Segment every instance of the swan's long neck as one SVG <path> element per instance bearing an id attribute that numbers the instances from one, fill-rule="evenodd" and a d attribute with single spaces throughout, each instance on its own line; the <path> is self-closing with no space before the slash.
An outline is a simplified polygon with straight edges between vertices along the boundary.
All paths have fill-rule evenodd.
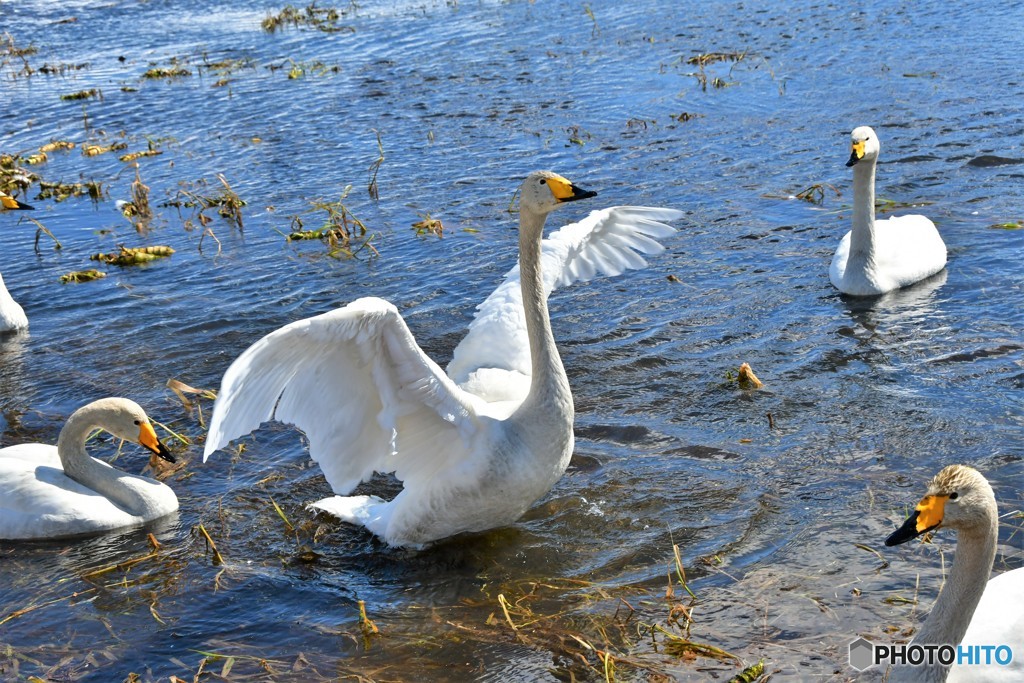
<path id="1" fill-rule="evenodd" d="M 998 532 L 998 514 L 993 501 L 992 509 L 988 510 L 989 524 L 984 528 L 963 529 L 959 531 L 953 564 L 945 584 L 924 624 L 914 639 L 917 643 L 956 644 L 961 641 L 968 628 L 975 610 L 985 590 L 995 557 Z"/>
<path id="2" fill-rule="evenodd" d="M 60 433 L 57 444 L 58 452 L 65 474 L 79 483 L 97 492 L 132 514 L 141 514 L 150 507 L 150 502 L 135 488 L 125 483 L 131 476 L 92 458 L 86 451 L 85 442 L 91 430 L 99 426 L 102 409 L 90 404 L 71 414 Z"/>
<path id="3" fill-rule="evenodd" d="M 869 260 L 873 259 L 875 246 L 875 182 L 876 164 L 872 162 L 862 162 L 853 166 L 854 184 L 854 194 L 850 254 L 861 256 Z"/>
<path id="4" fill-rule="evenodd" d="M 541 248 L 543 228 L 546 218 L 544 214 L 535 214 L 521 208 L 519 237 L 521 290 L 527 331 L 530 347 L 532 371 L 530 390 L 520 410 L 532 410 L 559 412 L 563 413 L 567 404 L 570 421 L 572 417 L 572 401 L 567 377 L 553 337 L 541 270 Z"/>

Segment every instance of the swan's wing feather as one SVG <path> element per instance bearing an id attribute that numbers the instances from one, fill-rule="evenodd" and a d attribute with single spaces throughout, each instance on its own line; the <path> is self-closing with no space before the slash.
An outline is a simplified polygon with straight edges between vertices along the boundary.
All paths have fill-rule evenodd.
<path id="1" fill-rule="evenodd" d="M 615 276 L 627 270 L 646 267 L 644 256 L 660 254 L 665 249 L 658 240 L 669 236 L 676 231 L 664 222 L 681 219 L 684 213 L 675 209 L 629 206 L 620 206 L 594 211 L 579 222 L 567 225 L 552 233 L 542 242 L 541 267 L 546 296 L 556 288 L 591 279 L 598 275 Z M 521 296 L 519 267 L 510 270 L 502 284 L 480 305 L 467 335 L 456 348 L 447 369 L 449 376 L 462 386 L 472 385 L 471 375 L 484 368 L 504 370 L 521 377 L 530 375 L 530 358 Z"/>
<path id="2" fill-rule="evenodd" d="M 466 396 L 419 347 L 395 307 L 382 299 L 365 298 L 333 311 L 287 325 L 259 340 L 233 362 L 224 376 L 211 421 L 204 458 L 233 439 L 256 429 L 261 423 L 274 419 L 298 426 L 308 437 L 311 457 L 318 462 L 335 493 L 345 494 L 375 471 L 405 474 L 396 444 L 403 440 L 402 423 L 415 415 L 417 423 L 428 423 L 448 441 L 448 448 L 423 447 L 410 437 L 404 455 L 444 465 L 467 455 L 459 444 L 475 428 L 474 411 Z"/>

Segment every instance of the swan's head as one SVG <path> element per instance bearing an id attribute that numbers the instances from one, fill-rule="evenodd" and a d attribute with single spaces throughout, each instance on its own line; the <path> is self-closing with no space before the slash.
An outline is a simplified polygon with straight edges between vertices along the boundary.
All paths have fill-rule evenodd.
<path id="1" fill-rule="evenodd" d="M 97 410 L 95 420 L 106 431 L 120 439 L 137 443 L 161 458 L 173 463 L 175 458 L 158 438 L 149 418 L 141 407 L 131 400 L 120 398 L 112 398 L 98 400 L 86 408 L 94 406 Z"/>
<path id="2" fill-rule="evenodd" d="M 564 177 L 549 171 L 536 171 L 527 176 L 520 188 L 520 207 L 535 214 L 544 215 L 565 203 L 596 196 L 597 192 L 583 190 Z"/>
<path id="3" fill-rule="evenodd" d="M 851 136 L 851 154 L 846 166 L 851 167 L 862 161 L 867 161 L 873 163 L 877 160 L 880 149 L 880 143 L 875 133 L 871 127 L 865 126 L 861 126 L 852 131 Z"/>
<path id="4" fill-rule="evenodd" d="M 13 198 L 2 192 L 0 192 L 0 209 L 5 210 L 34 210 L 34 207 L 23 203 Z"/>
<path id="5" fill-rule="evenodd" d="M 885 545 L 890 546 L 898 545 L 939 527 L 948 527 L 959 531 L 985 530 L 992 524 L 991 511 L 995 506 L 994 494 L 987 480 L 975 469 L 962 465 L 951 465 L 940 471 L 929 484 L 926 494 L 917 505 L 914 512 L 901 527 L 885 540 Z"/>

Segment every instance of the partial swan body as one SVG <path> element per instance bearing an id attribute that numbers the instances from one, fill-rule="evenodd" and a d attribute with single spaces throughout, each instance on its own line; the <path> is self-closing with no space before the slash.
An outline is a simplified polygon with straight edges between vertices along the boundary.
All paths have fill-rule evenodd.
<path id="1" fill-rule="evenodd" d="M 85 446 L 86 438 L 95 427 L 102 428 L 120 439 L 136 442 L 167 461 L 174 462 L 174 458 L 159 440 L 145 412 L 134 402 L 121 398 L 106 398 L 91 403 L 73 412 L 62 429 L 56 446 L 34 443 L 17 445 L 0 449 L 0 539 L 47 539 L 97 533 L 142 524 L 178 510 L 178 499 L 169 487 L 152 479 L 125 473 L 89 456 Z"/>
<path id="2" fill-rule="evenodd" d="M 24 330 L 28 328 L 28 319 L 23 309 L 12 297 L 6 287 L 3 280 L 2 275 L 0 275 L 0 332 L 10 332 Z"/>
<path id="3" fill-rule="evenodd" d="M 855 296 L 874 296 L 907 286 L 936 274 L 945 267 L 947 258 L 946 246 L 932 221 L 921 215 L 908 215 L 875 221 L 875 174 L 880 144 L 873 129 L 863 125 L 851 133 L 852 151 L 847 166 L 853 166 L 854 186 L 852 229 L 843 238 L 833 257 L 829 273 L 832 284 L 843 293 Z"/>
<path id="4" fill-rule="evenodd" d="M 546 298 L 552 289 L 601 274 L 613 275 L 647 265 L 642 256 L 664 251 L 656 240 L 675 231 L 661 222 L 681 218 L 681 211 L 623 206 L 597 211 L 541 241 L 547 214 L 565 203 L 595 196 L 552 172 L 534 172 L 520 187 L 519 266 L 509 273 L 504 283 L 481 305 L 466 337 L 458 346 L 446 373 L 420 349 L 397 309 L 385 300 L 364 297 L 336 310 L 290 324 L 264 337 L 233 362 L 224 376 L 211 421 L 204 458 L 237 437 L 272 419 L 297 425 L 308 437 L 311 457 L 318 462 L 336 495 L 311 504 L 348 522 L 364 527 L 391 546 L 418 547 L 463 532 L 481 531 L 514 522 L 564 474 L 573 450 L 573 399 L 550 325 Z M 346 495 L 375 472 L 395 474 L 405 487 L 393 500 Z"/>
<path id="5" fill-rule="evenodd" d="M 958 536 L 954 561 L 945 583 L 930 613 L 912 642 L 918 644 L 930 644 L 1010 646 L 1014 660 L 1008 665 L 969 665 L 904 667 L 894 668 L 889 681 L 952 681 L 978 683 L 1007 683 L 1024 681 L 1024 567 L 1009 571 L 989 580 L 995 556 L 998 537 L 998 512 L 994 494 L 985 477 L 971 467 L 953 465 L 945 468 L 934 477 L 915 511 L 900 528 L 885 540 L 887 547 L 900 544 L 939 527 L 953 528 Z"/>

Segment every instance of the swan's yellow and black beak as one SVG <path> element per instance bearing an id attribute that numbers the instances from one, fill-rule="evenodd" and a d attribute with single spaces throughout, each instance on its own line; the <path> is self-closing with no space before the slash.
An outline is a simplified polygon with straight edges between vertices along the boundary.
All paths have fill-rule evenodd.
<path id="1" fill-rule="evenodd" d="M 173 463 L 177 461 L 162 442 L 160 442 L 151 424 L 145 422 L 140 425 L 139 443 L 159 457 L 167 461 Z"/>
<path id="2" fill-rule="evenodd" d="M 556 200 L 560 202 L 569 202 L 594 197 L 598 194 L 593 191 L 583 190 L 564 177 L 558 176 L 547 178 L 547 183 Z"/>
<path id="3" fill-rule="evenodd" d="M 0 192 L 0 204 L 3 210 L 34 210 L 34 207 L 23 203 L 14 198 Z"/>
<path id="4" fill-rule="evenodd" d="M 927 495 L 919 502 L 914 512 L 897 531 L 893 532 L 884 542 L 886 546 L 896 546 L 937 528 L 941 525 L 944 513 L 945 505 L 950 496 L 947 495 Z"/>
<path id="5" fill-rule="evenodd" d="M 851 154 L 849 159 L 846 164 L 847 168 L 853 166 L 864 157 L 865 151 L 865 140 L 851 143 Z"/>

